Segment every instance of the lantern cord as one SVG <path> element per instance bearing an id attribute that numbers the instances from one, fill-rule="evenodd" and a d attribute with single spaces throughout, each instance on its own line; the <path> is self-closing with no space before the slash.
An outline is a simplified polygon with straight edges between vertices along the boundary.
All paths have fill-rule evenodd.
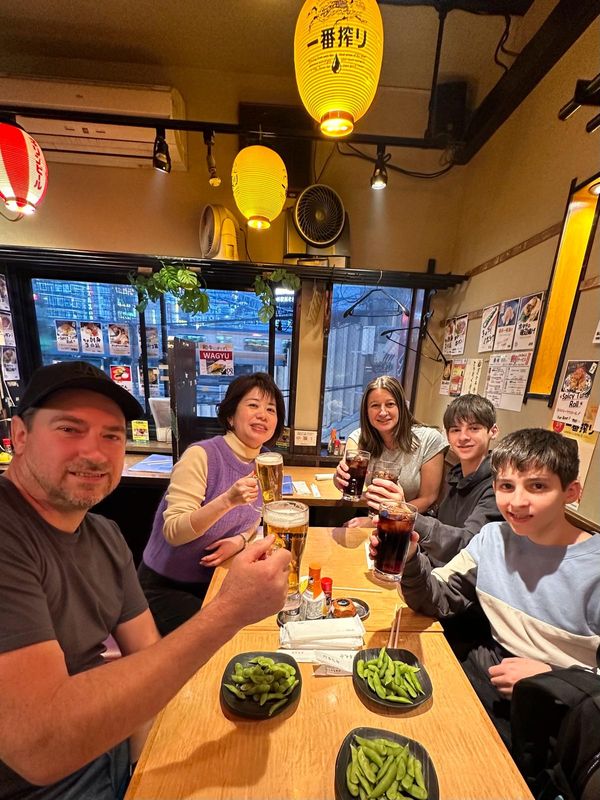
<path id="1" fill-rule="evenodd" d="M 447 173 L 456 165 L 452 159 L 449 164 L 444 168 L 433 173 L 426 173 L 404 169 L 389 162 L 386 162 L 386 168 L 396 171 L 407 176 L 422 179 L 427 179 L 436 178 Z M 346 141 L 345 145 L 353 151 L 352 153 L 344 152 L 340 147 L 340 143 L 336 144 L 338 152 L 343 156 L 348 156 L 360 158 L 374 164 L 376 163 L 377 159 L 370 156 L 360 150 L 350 143 Z"/>
<path id="2" fill-rule="evenodd" d="M 316 158 L 316 148 L 314 148 L 313 171 L 315 185 L 319 183 L 323 175 L 328 164 L 336 149 L 336 143 L 333 143 L 331 150 L 326 159 L 317 177 L 316 172 L 316 167 L 314 159 Z"/>
<path id="3" fill-rule="evenodd" d="M 239 229 L 243 235 L 244 241 L 244 245 L 246 253 L 247 258 L 250 263 L 254 264 L 255 262 L 252 258 L 249 251 L 246 231 L 243 226 L 239 226 Z"/>

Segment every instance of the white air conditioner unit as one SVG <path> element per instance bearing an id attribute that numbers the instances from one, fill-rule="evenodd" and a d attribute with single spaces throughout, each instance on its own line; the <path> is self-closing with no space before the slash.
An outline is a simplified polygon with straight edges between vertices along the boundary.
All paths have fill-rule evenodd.
<path id="1" fill-rule="evenodd" d="M 178 119 L 186 117 L 183 99 L 177 89 L 161 86 L 139 86 L 127 84 L 107 84 L 96 82 L 75 82 L 59 79 L 39 79 L 0 74 L 0 105 L 14 105 L 72 110 L 85 112 Z M 154 142 L 156 131 L 152 128 L 40 119 L 18 116 L 17 121 L 40 145 L 47 160 L 79 164 L 130 167 L 151 167 Z M 184 131 L 165 130 L 173 170 L 187 170 L 186 136 Z"/>

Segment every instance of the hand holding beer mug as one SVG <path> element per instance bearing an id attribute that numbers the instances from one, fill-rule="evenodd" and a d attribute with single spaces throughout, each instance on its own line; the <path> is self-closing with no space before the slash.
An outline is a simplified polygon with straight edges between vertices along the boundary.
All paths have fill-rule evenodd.
<path id="1" fill-rule="evenodd" d="M 274 547 L 283 547 L 291 553 L 288 582 L 288 596 L 283 610 L 287 611 L 299 608 L 301 600 L 299 581 L 301 560 L 305 547 L 308 528 L 309 509 L 305 504 L 295 501 L 283 500 L 269 503 L 265 505 L 263 518 L 265 529 L 265 535 L 275 535 Z"/>
<path id="2" fill-rule="evenodd" d="M 282 496 L 283 472 L 283 456 L 279 453 L 268 452 L 261 453 L 255 458 L 256 471 L 263 498 L 265 504 L 275 501 L 281 500 Z"/>
<path id="3" fill-rule="evenodd" d="M 417 508 L 409 503 L 393 501 L 384 501 L 380 504 L 377 528 L 377 535 L 379 542 L 374 560 L 374 572 L 376 576 L 385 580 L 400 581 L 402 576 L 417 512 Z"/>
<path id="4" fill-rule="evenodd" d="M 374 502 L 378 504 L 385 499 L 393 499 L 386 496 L 387 492 L 386 488 L 373 485 L 374 479 L 385 480 L 397 484 L 400 472 L 400 466 L 394 462 L 381 459 L 377 459 L 369 467 L 369 472 L 367 476 L 369 483 L 369 487 L 366 494 L 367 501 Z M 379 511 L 370 505 L 368 513 L 370 518 L 375 517 Z"/>
<path id="5" fill-rule="evenodd" d="M 346 450 L 344 458 L 349 475 L 348 485 L 343 489 L 342 499 L 353 502 L 358 502 L 361 497 L 365 480 L 370 457 L 370 452 L 362 450 Z"/>

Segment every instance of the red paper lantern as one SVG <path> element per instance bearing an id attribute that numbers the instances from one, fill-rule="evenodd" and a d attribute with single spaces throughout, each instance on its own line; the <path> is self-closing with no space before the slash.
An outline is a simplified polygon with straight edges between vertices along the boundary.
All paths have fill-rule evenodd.
<path id="1" fill-rule="evenodd" d="M 29 134 L 17 126 L 6 123 L 0 123 L 0 198 L 8 210 L 21 214 L 32 214 L 43 197 L 47 188 L 48 168 L 41 147 Z"/>

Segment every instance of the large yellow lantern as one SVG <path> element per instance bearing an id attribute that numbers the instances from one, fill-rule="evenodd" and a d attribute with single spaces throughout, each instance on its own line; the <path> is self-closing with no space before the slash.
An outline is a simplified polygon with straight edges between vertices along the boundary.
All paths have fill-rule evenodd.
<path id="1" fill-rule="evenodd" d="M 272 149 L 259 145 L 254 145 L 245 148 L 238 153 L 232 166 L 232 185 L 235 202 L 241 212 L 248 219 L 248 226 L 257 229 L 268 229 L 272 221 L 281 213 L 286 197 L 288 182 L 286 167 L 280 156 Z"/>
<path id="2" fill-rule="evenodd" d="M 347 136 L 353 129 L 354 123 L 365 114 L 372 102 L 378 85 L 383 53 L 383 26 L 380 12 L 376 0 L 306 0 L 296 23 L 294 49 L 296 79 L 302 102 L 311 116 L 318 122 L 324 134 L 334 137 Z"/>

